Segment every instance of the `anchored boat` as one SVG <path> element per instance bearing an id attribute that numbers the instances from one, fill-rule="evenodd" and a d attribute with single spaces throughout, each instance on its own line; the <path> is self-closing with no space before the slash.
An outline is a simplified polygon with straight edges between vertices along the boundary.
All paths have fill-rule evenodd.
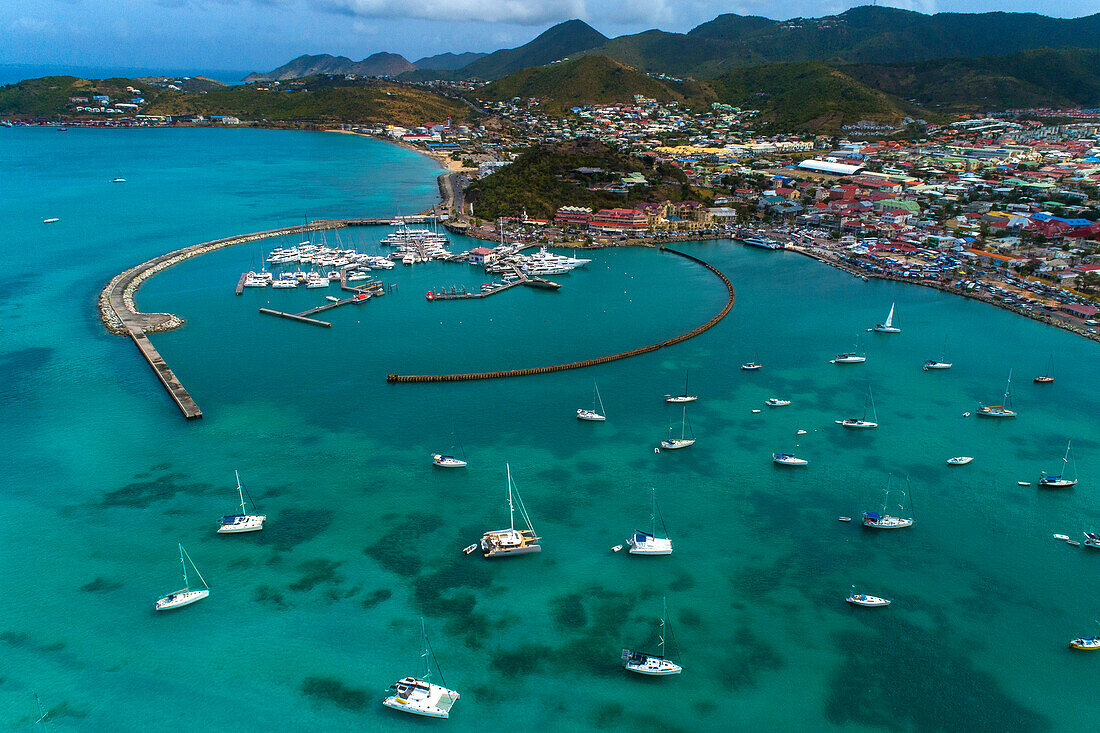
<path id="1" fill-rule="evenodd" d="M 217 533 L 240 533 L 258 531 L 263 529 L 263 524 L 266 519 L 266 515 L 248 515 L 246 511 L 243 490 L 239 477 L 239 473 L 235 469 L 235 473 L 240 501 L 241 513 L 237 515 L 222 516 Z M 254 501 L 249 495 L 249 500 L 255 509 Z"/>
<path id="2" fill-rule="evenodd" d="M 1074 460 L 1073 471 L 1073 477 L 1069 478 L 1067 471 L 1071 447 L 1071 442 L 1068 440 L 1066 450 L 1063 460 L 1063 468 L 1061 473 L 1057 475 L 1049 475 L 1043 471 L 1038 482 L 1038 488 L 1068 488 L 1076 485 L 1078 482 L 1076 463 Z"/>
<path id="3" fill-rule="evenodd" d="M 578 409 L 576 414 L 578 420 L 589 421 L 606 421 L 605 409 L 602 402 L 602 398 L 599 393 L 597 384 L 594 379 L 593 386 L 594 386 L 593 405 L 592 410 L 582 409 Z M 597 404 L 599 409 L 597 411 Z"/>
<path id="4" fill-rule="evenodd" d="M 661 448 L 669 450 L 673 450 L 685 448 L 693 445 L 696 441 L 692 432 L 693 438 L 686 438 L 686 404 L 682 414 L 682 426 L 681 435 L 678 439 L 672 436 L 672 425 L 669 429 L 669 437 L 661 441 Z"/>
<path id="5" fill-rule="evenodd" d="M 875 325 L 872 330 L 883 333 L 900 333 L 902 330 L 894 325 L 895 311 L 895 303 L 892 303 L 888 316 L 884 323 L 878 324 Z"/>
<path id="6" fill-rule="evenodd" d="M 685 385 L 683 393 L 679 395 L 665 395 L 665 401 L 668 403 L 683 403 L 692 402 L 697 400 L 697 396 L 688 394 L 688 382 L 689 372 L 685 371 Z"/>
<path id="7" fill-rule="evenodd" d="M 1017 416 L 1017 412 L 1011 409 L 1011 380 L 1012 372 L 1010 370 L 1002 405 L 983 405 L 979 402 L 979 407 L 975 413 L 979 416 L 1001 418 L 1012 418 Z"/>
<path id="8" fill-rule="evenodd" d="M 852 592 L 845 600 L 851 604 L 866 607 L 884 607 L 890 605 L 892 601 L 876 596 Z"/>
<path id="9" fill-rule="evenodd" d="M 480 548 L 485 558 L 490 558 L 521 554 L 541 552 L 541 547 L 522 499 L 514 485 L 510 472 L 510 465 L 506 463 L 508 490 L 508 501 L 510 516 L 510 528 L 486 532 L 480 540 Z M 518 503 L 521 516 L 528 529 L 515 529 L 515 503 Z"/>
<path id="10" fill-rule="evenodd" d="M 652 489 L 651 532 L 636 531 L 626 544 L 630 546 L 629 554 L 642 555 L 670 555 L 673 550 L 671 541 L 667 535 L 667 529 L 661 516 L 660 520 L 665 537 L 656 537 L 656 526 L 659 515 L 654 489 Z"/>
<path id="11" fill-rule="evenodd" d="M 682 666 L 664 656 L 665 636 L 668 628 L 667 619 L 667 605 L 663 598 L 663 609 L 658 628 L 658 653 L 654 655 L 623 649 L 622 654 L 625 669 L 634 673 L 652 676 L 665 676 L 678 674 L 682 673 Z"/>
<path id="12" fill-rule="evenodd" d="M 209 595 L 209 588 L 181 544 L 179 543 L 180 559 L 184 582 L 184 588 L 173 592 L 157 600 L 155 604 L 155 611 L 169 610 L 189 605 L 205 598 Z M 190 563 L 195 573 L 199 578 L 203 585 L 202 589 L 190 589 L 186 563 Z"/>
<path id="13" fill-rule="evenodd" d="M 1043 375 L 1037 376 L 1033 379 L 1034 383 L 1044 384 L 1048 384 L 1055 381 L 1054 373 L 1053 354 L 1051 354 L 1047 369 Z"/>
<path id="14" fill-rule="evenodd" d="M 896 517 L 887 513 L 887 508 L 890 491 L 889 486 L 884 492 L 884 502 L 882 512 L 864 512 L 862 524 L 866 527 L 880 529 L 891 529 L 902 528 L 912 526 L 914 521 L 912 518 Z M 910 497 L 910 511 L 912 511 L 912 501 Z M 901 504 L 898 508 L 904 508 Z"/>
<path id="15" fill-rule="evenodd" d="M 855 429 L 872 429 L 878 427 L 877 418 L 877 410 L 874 403 L 873 396 L 870 385 L 868 383 L 868 398 L 865 402 L 862 418 L 847 418 L 835 421 L 836 423 L 846 428 Z M 870 421 L 866 420 L 868 403 L 869 402 L 874 420 Z"/>
<path id="16" fill-rule="evenodd" d="M 400 711 L 422 716 L 448 719 L 450 710 L 460 696 L 458 692 L 430 682 L 431 674 L 431 666 L 429 660 L 429 652 L 435 660 L 434 650 L 432 651 L 427 637 L 422 617 L 422 644 L 421 657 L 424 671 L 422 677 L 404 677 L 388 689 L 394 691 L 383 700 L 383 705 Z M 437 660 L 436 665 L 441 681 L 446 684 Z"/>

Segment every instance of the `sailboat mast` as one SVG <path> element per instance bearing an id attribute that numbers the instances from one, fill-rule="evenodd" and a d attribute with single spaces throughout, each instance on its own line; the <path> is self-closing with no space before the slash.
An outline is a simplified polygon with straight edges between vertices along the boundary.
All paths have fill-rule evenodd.
<path id="1" fill-rule="evenodd" d="M 651 534 L 656 537 L 656 514 L 655 491 L 655 487 L 651 489 L 652 500 L 651 513 L 651 521 L 652 525 Z"/>
<path id="2" fill-rule="evenodd" d="M 428 646 L 424 618 L 421 616 L 422 636 L 422 640 L 421 657 L 423 661 L 424 671 L 423 681 L 428 681 L 431 675 L 431 670 L 428 658 Z"/>
<path id="3" fill-rule="evenodd" d="M 1008 404 L 1010 389 L 1012 372 L 1010 368 L 1010 373 L 1006 385 L 1006 389 L 1003 400 L 1003 404 L 1007 406 Z"/>
<path id="4" fill-rule="evenodd" d="M 658 650 L 659 648 L 659 656 L 663 657 L 664 646 L 665 640 L 664 636 L 667 616 L 667 599 L 663 596 L 662 603 L 662 615 L 660 624 Z"/>
<path id="5" fill-rule="evenodd" d="M 512 495 L 512 481 L 510 475 L 510 465 L 506 464 L 508 488 L 508 500 L 510 515 L 510 529 L 514 531 L 514 511 Z"/>
<path id="6" fill-rule="evenodd" d="M 681 440 L 685 439 L 686 431 L 685 433 L 686 419 L 686 406 L 684 406 L 682 414 L 682 423 Z"/>
<path id="7" fill-rule="evenodd" d="M 179 548 L 180 552 L 180 558 L 183 575 L 185 582 L 185 589 L 189 590 L 189 582 L 187 573 L 186 568 L 186 564 L 184 558 L 184 552 L 181 543 L 178 543 Z"/>
<path id="8" fill-rule="evenodd" d="M 240 500 L 241 512 L 242 516 L 247 514 L 243 497 L 243 491 L 239 477 L 239 472 L 235 469 L 235 476 L 237 481 L 238 489 Z"/>

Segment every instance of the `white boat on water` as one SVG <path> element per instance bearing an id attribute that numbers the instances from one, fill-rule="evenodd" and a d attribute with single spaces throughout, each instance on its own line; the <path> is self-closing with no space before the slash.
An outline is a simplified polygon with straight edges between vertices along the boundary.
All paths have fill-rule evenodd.
<path id="1" fill-rule="evenodd" d="M 654 489 L 652 489 L 651 532 L 636 531 L 632 537 L 625 543 L 630 547 L 629 554 L 642 555 L 670 555 L 673 550 L 671 540 L 667 536 L 667 529 L 661 517 L 662 530 L 665 535 L 663 538 L 656 535 L 656 526 L 659 515 Z"/>
<path id="2" fill-rule="evenodd" d="M 933 370 L 944 370 L 949 369 L 954 365 L 951 363 L 946 361 L 946 336 L 945 338 L 943 355 L 939 361 L 935 360 L 928 360 L 924 363 L 923 368 L 924 371 Z"/>
<path id="3" fill-rule="evenodd" d="M 973 461 L 975 459 L 970 456 L 958 456 L 947 459 L 946 463 L 950 465 L 965 465 Z"/>
<path id="4" fill-rule="evenodd" d="M 849 364 L 862 363 L 866 362 L 866 356 L 865 351 L 862 345 L 862 338 L 857 336 L 856 349 L 852 352 L 846 352 L 838 354 L 829 362 L 835 364 Z"/>
<path id="5" fill-rule="evenodd" d="M 667 605 L 663 598 L 663 611 L 659 623 L 657 635 L 658 639 L 658 653 L 654 655 L 623 649 L 622 654 L 625 670 L 635 673 L 650 676 L 665 676 L 678 674 L 682 673 L 682 666 L 663 655 L 666 641 L 665 637 L 669 628 L 667 622 Z"/>
<path id="6" fill-rule="evenodd" d="M 235 471 L 240 502 L 241 513 L 237 515 L 222 516 L 216 533 L 242 533 L 262 530 L 266 515 L 249 515 L 246 511 L 243 490 L 239 477 L 239 473 Z"/>
<path id="7" fill-rule="evenodd" d="M 795 466 L 804 466 L 808 465 L 808 460 L 799 458 L 793 454 L 787 453 L 772 453 L 773 462 L 780 465 Z"/>
<path id="8" fill-rule="evenodd" d="M 765 404 L 770 407 L 783 406 L 787 406 L 791 404 L 791 400 L 786 400 L 774 397 L 772 397 L 765 401 Z"/>
<path id="9" fill-rule="evenodd" d="M 913 518 L 898 517 L 887 514 L 887 507 L 890 491 L 888 487 L 884 492 L 885 496 L 882 512 L 864 512 L 862 524 L 866 527 L 878 529 L 891 529 L 902 528 L 911 526 L 914 522 Z"/>
<path id="10" fill-rule="evenodd" d="M 1057 475 L 1049 475 L 1045 472 L 1042 473 L 1038 482 L 1038 488 L 1068 488 L 1077 485 L 1078 481 L 1076 462 L 1074 460 L 1073 469 L 1073 475 L 1071 479 L 1067 471 L 1069 464 L 1069 459 L 1072 442 L 1068 441 L 1066 450 L 1063 460 L 1063 467 L 1061 473 Z"/>
<path id="11" fill-rule="evenodd" d="M 44 224 L 53 223 L 60 221 L 61 220 L 57 217 L 51 217 L 47 218 L 44 218 L 43 221 Z"/>
<path id="12" fill-rule="evenodd" d="M 688 394 L 688 382 L 689 372 L 685 371 L 685 384 L 684 391 L 678 395 L 665 394 L 665 402 L 670 403 L 683 403 L 692 402 L 697 400 L 697 396 Z"/>
<path id="13" fill-rule="evenodd" d="M 210 594 L 207 584 L 180 543 L 179 545 L 180 559 L 184 582 L 184 588 L 170 593 L 156 601 L 155 606 L 156 611 L 170 610 L 189 605 L 205 598 Z M 189 562 L 202 583 L 202 589 L 190 589 L 189 580 L 186 568 Z"/>
<path id="14" fill-rule="evenodd" d="M 1085 547 L 1100 549 L 1100 533 L 1094 532 L 1084 532 L 1085 539 L 1083 543 Z"/>
<path id="15" fill-rule="evenodd" d="M 868 385 L 868 398 L 865 402 L 862 418 L 847 418 L 835 421 L 836 423 L 846 428 L 855 429 L 872 429 L 878 427 L 877 418 L 877 414 L 870 385 Z M 869 402 L 874 420 L 867 420 L 867 410 L 868 402 Z"/>
<path id="16" fill-rule="evenodd" d="M 595 379 L 593 383 L 594 388 L 593 403 L 592 409 L 577 409 L 576 416 L 578 420 L 587 421 L 605 421 L 606 417 L 604 407 Z"/>
<path id="17" fill-rule="evenodd" d="M 383 705 L 400 711 L 422 716 L 438 718 L 448 718 L 451 709 L 456 701 L 460 699 L 459 693 L 446 687 L 431 682 L 431 668 L 429 657 L 435 658 L 426 634 L 422 617 L 422 648 L 421 655 L 424 671 L 422 677 L 404 677 L 389 688 L 392 692 L 382 701 Z M 436 665 L 441 681 L 446 684 L 436 660 Z"/>
<path id="18" fill-rule="evenodd" d="M 433 465 L 444 468 L 457 468 L 466 467 L 468 464 L 464 450 L 460 442 L 458 443 L 462 458 L 453 455 L 456 439 L 455 432 L 452 428 L 450 453 L 446 454 L 431 454 Z"/>
<path id="19" fill-rule="evenodd" d="M 882 333 L 900 333 L 902 330 L 894 325 L 895 313 L 895 303 L 892 303 L 888 316 L 884 323 L 876 324 L 871 330 Z"/>
<path id="20" fill-rule="evenodd" d="M 693 445 L 696 441 L 694 437 L 687 439 L 686 424 L 686 405 L 683 407 L 681 436 L 678 438 L 673 437 L 672 432 L 673 429 L 671 425 L 669 431 L 669 437 L 661 441 L 661 449 L 674 450 L 685 448 Z"/>
<path id="21" fill-rule="evenodd" d="M 979 407 L 976 412 L 978 416 L 998 418 L 1013 418 L 1017 416 L 1017 412 L 1012 409 L 1011 388 L 1011 380 L 1012 372 L 1010 371 L 1003 399 L 1003 404 L 999 405 L 983 405 L 979 402 Z"/>
<path id="22" fill-rule="evenodd" d="M 762 365 L 756 361 L 756 353 L 754 352 L 753 360 L 747 363 L 741 363 L 741 370 L 748 371 L 753 371 L 762 369 Z"/>
<path id="23" fill-rule="evenodd" d="M 865 607 L 884 607 L 890 605 L 892 601 L 879 597 L 861 593 L 852 593 L 845 599 L 848 603 Z"/>
<path id="24" fill-rule="evenodd" d="M 480 548 L 485 558 L 490 558 L 541 552 L 541 548 L 523 501 L 511 478 L 510 465 L 506 464 L 508 489 L 508 501 L 510 517 L 510 528 L 486 532 L 480 540 Z M 518 503 L 521 517 L 528 528 L 516 530 L 515 525 L 516 503 Z"/>

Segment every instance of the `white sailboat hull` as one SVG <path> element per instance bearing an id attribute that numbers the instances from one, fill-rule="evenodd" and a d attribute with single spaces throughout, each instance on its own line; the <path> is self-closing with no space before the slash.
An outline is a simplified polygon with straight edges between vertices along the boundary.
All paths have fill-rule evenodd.
<path id="1" fill-rule="evenodd" d="M 661 448 L 668 450 L 676 450 L 689 447 L 695 443 L 695 439 L 668 439 L 661 441 Z"/>
<path id="2" fill-rule="evenodd" d="M 199 590 L 194 590 L 182 589 L 169 594 L 156 601 L 155 606 L 155 611 L 161 611 L 170 610 L 183 607 L 194 603 L 205 598 L 209 595 L 209 590 L 205 589 Z"/>
<path id="3" fill-rule="evenodd" d="M 878 427 L 878 423 L 869 421 L 853 419 L 837 420 L 835 424 L 839 424 L 846 428 L 853 429 L 872 429 Z"/>
<path id="4" fill-rule="evenodd" d="M 953 366 L 952 363 L 929 361 L 925 363 L 923 370 L 942 370 L 949 369 Z"/>
<path id="5" fill-rule="evenodd" d="M 584 421 L 606 421 L 606 417 L 592 410 L 578 409 L 577 412 L 577 419 Z"/>
<path id="6" fill-rule="evenodd" d="M 465 467 L 468 465 L 466 461 L 450 456 L 446 456 L 439 454 L 432 454 L 432 460 L 434 465 L 444 468 L 454 468 Z"/>
<path id="7" fill-rule="evenodd" d="M 231 518 L 235 521 L 224 521 L 219 527 L 216 533 L 239 533 L 259 531 L 263 529 L 263 524 L 266 519 L 266 515 L 242 515 L 240 516 Z"/>
<path id="8" fill-rule="evenodd" d="M 414 678 L 405 678 L 396 685 L 397 691 L 383 700 L 383 705 L 399 711 L 427 717 L 448 718 L 450 709 L 461 696 L 458 692 Z"/>
<path id="9" fill-rule="evenodd" d="M 668 403 L 673 403 L 675 404 L 693 402 L 697 400 L 697 396 L 685 395 L 678 396 L 666 396 L 665 401 Z"/>
<path id="10" fill-rule="evenodd" d="M 883 324 L 877 324 L 872 330 L 876 332 L 885 333 L 900 333 L 902 329 L 895 327 L 891 326 L 887 326 Z"/>
<path id="11" fill-rule="evenodd" d="M 848 603 L 865 607 L 884 607 L 890 605 L 891 601 L 879 597 L 862 594 L 851 594 L 845 599 Z"/>

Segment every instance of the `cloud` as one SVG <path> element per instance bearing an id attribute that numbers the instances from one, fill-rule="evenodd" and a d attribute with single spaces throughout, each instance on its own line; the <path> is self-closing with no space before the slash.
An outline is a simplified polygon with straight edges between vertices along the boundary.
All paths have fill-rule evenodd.
<path id="1" fill-rule="evenodd" d="M 21 17 L 14 20 L 11 24 L 10 29 L 13 33 L 34 34 L 41 33 L 50 28 L 51 24 L 47 21 L 41 18 Z"/>
<path id="2" fill-rule="evenodd" d="M 587 15 L 584 0 L 548 0 L 544 2 L 534 2 L 527 0 L 313 0 L 318 6 L 333 11 L 359 17 L 378 18 L 394 18 L 456 21 L 477 21 L 523 25 L 536 25 L 560 21 Z"/>

